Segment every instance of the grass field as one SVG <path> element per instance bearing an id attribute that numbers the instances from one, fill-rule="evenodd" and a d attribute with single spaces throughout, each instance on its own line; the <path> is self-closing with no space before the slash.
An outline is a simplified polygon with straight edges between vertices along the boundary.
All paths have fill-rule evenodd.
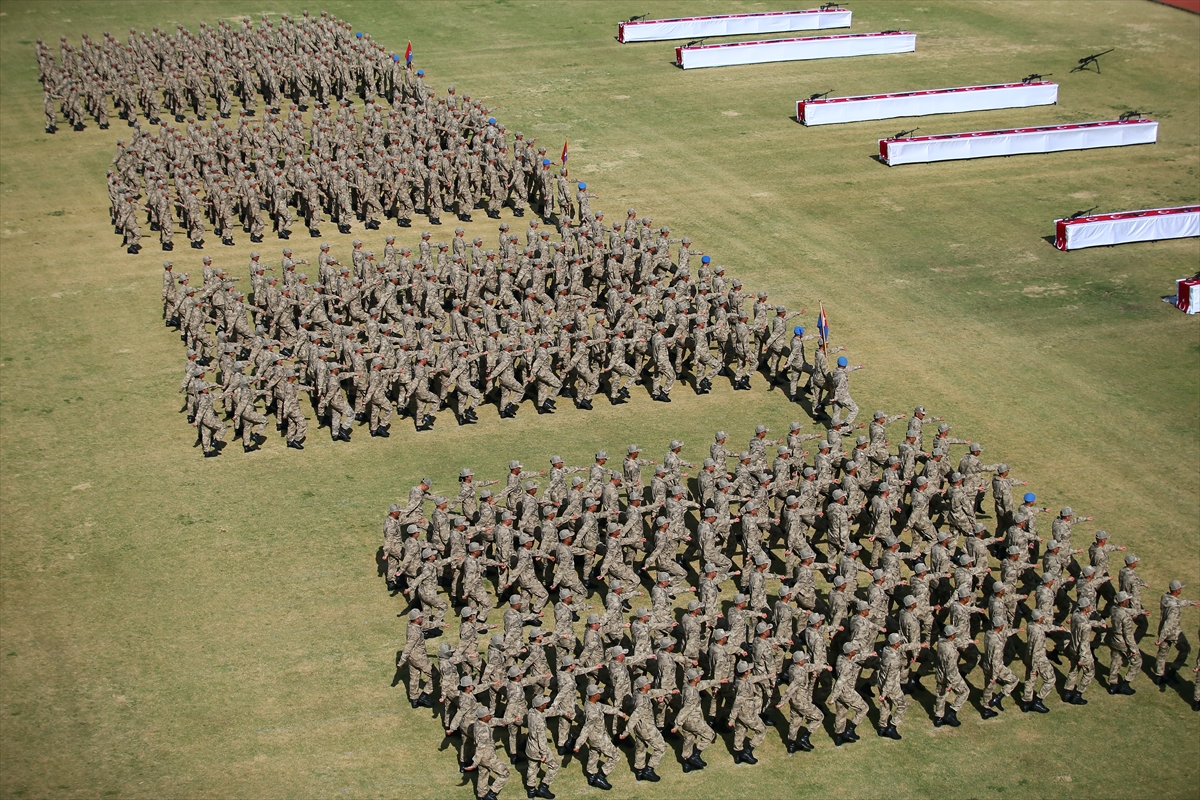
<path id="1" fill-rule="evenodd" d="M 572 176 L 587 180 L 611 218 L 632 205 L 694 241 L 746 282 L 797 308 L 826 303 L 835 339 L 868 368 L 853 377 L 859 404 L 900 414 L 921 402 L 1011 465 L 1048 506 L 1072 505 L 1142 555 L 1150 606 L 1172 577 L 1200 587 L 1200 330 L 1159 298 L 1200 264 L 1197 239 L 1060 253 L 1047 242 L 1054 218 L 1096 205 L 1105 211 L 1179 204 L 1200 199 L 1200 17 L 1148 2 L 854 2 L 854 32 L 906 28 L 919 34 L 917 54 L 683 72 L 670 66 L 671 44 L 618 45 L 616 19 L 650 11 L 652 17 L 773 9 L 749 2 L 321 4 L 399 52 L 409 38 L 432 83 L 486 98 L 505 122 L 556 149 L 570 137 Z M 142 256 L 126 256 L 108 224 L 104 176 L 119 128 L 43 136 L 33 40 L 185 23 L 261 14 L 265 7 L 227 3 L 0 2 L 0 795 L 7 797 L 469 797 L 434 722 L 389 685 L 404 630 L 373 563 L 384 509 L 426 473 L 448 491 L 460 466 L 497 478 L 510 457 L 542 466 L 553 451 L 577 465 L 636 440 L 656 459 L 677 436 L 698 459 L 718 427 L 745 441 L 758 421 L 780 431 L 802 412 L 758 382 L 749 397 L 721 385 L 705 399 L 682 391 L 668 408 L 637 395 L 625 406 L 499 422 L 490 410 L 478 426 L 419 435 L 399 424 L 392 438 L 332 447 L 322 432 L 299 454 L 273 439 L 260 454 L 203 460 L 178 409 L 182 344 L 159 323 L 159 261 L 150 238 Z M 1142 678 L 1135 698 L 1111 697 L 1095 686 L 1087 709 L 1062 707 L 1034 720 L 1013 710 L 985 724 L 966 711 L 962 729 L 936 732 L 927 720 L 928 694 L 909 713 L 899 744 L 868 737 L 843 753 L 818 733 L 818 751 L 788 759 L 772 734 L 756 768 L 735 768 L 718 745 L 704 774 L 683 776 L 669 755 L 661 784 L 637 784 L 625 769 L 613 774 L 618 796 L 643 797 L 919 796 L 1196 797 L 1200 783 L 1200 716 L 1187 709 L 1191 685 L 1160 693 Z M 1157 146 L 891 168 L 873 161 L 877 137 L 920 124 L 923 133 L 1107 119 L 1134 108 L 1162 121 Z M 1061 81 L 1059 106 L 805 129 L 790 119 L 796 98 L 832 88 L 840 95 L 1016 80 L 1037 71 Z M 594 796 L 572 760 L 554 787 L 563 797 Z M 242 275 L 250 247 L 244 234 L 236 247 L 206 250 Z M 1067 74 L 1077 57 L 1113 47 L 1101 73 Z M 182 270 L 199 270 L 187 248 L 173 256 Z M 468 231 L 494 241 L 495 225 L 478 221 Z M 386 232 L 355 232 L 379 252 Z M 293 240 L 297 254 L 315 259 L 315 245 Z M 1184 629 L 1194 635 L 1200 615 L 1187 609 Z M 349 237 L 334 237 L 335 254 L 346 258 Z"/>

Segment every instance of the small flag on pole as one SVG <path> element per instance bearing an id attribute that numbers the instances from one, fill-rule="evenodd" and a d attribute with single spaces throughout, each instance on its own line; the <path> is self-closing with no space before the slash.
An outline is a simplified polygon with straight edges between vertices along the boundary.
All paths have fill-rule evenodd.
<path id="1" fill-rule="evenodd" d="M 407 47 L 405 53 L 405 57 L 406 65 L 411 65 L 413 60 L 413 50 L 412 46 L 411 41 L 408 41 Z"/>
<path id="2" fill-rule="evenodd" d="M 561 159 L 562 163 L 565 165 L 568 159 L 568 140 L 564 140 L 564 146 L 562 150 Z"/>
<path id="3" fill-rule="evenodd" d="M 823 340 L 827 341 L 829 337 L 829 327 L 826 313 L 823 307 L 823 303 L 821 303 L 817 326 L 819 334 Z"/>

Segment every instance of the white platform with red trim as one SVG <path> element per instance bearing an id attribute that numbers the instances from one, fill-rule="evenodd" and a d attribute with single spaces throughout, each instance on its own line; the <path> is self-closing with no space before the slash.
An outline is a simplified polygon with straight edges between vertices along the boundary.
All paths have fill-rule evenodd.
<path id="1" fill-rule="evenodd" d="M 807 126 L 908 117 L 1056 104 L 1058 85 L 1047 81 L 973 86 L 871 95 L 826 98 L 797 101 L 796 112 L 797 119 Z"/>
<path id="2" fill-rule="evenodd" d="M 684 69 L 802 60 L 914 52 L 916 43 L 916 34 L 900 31 L 752 41 L 676 48 L 676 64 Z"/>
<path id="3" fill-rule="evenodd" d="M 1200 205 L 1129 211 L 1074 218 L 1055 220 L 1055 246 L 1063 251 L 1100 246 L 1108 246 L 1125 243 L 1196 237 L 1200 236 Z"/>
<path id="4" fill-rule="evenodd" d="M 1174 305 L 1180 310 L 1188 314 L 1195 314 L 1200 313 L 1200 278 L 1187 278 L 1185 279 L 1176 279 L 1177 289 Z"/>
<path id="5" fill-rule="evenodd" d="M 879 139 L 879 155 L 884 163 L 892 165 L 1063 151 L 1155 143 L 1157 139 L 1158 122 L 1144 118 L 1138 119 L 1101 121 L 1066 125 L 948 134 L 903 138 Z"/>
<path id="6" fill-rule="evenodd" d="M 625 43 L 768 33 L 778 33 L 805 30 L 819 30 L 850 27 L 852 11 L 840 8 L 723 15 L 622 22 L 618 24 L 618 41 Z"/>

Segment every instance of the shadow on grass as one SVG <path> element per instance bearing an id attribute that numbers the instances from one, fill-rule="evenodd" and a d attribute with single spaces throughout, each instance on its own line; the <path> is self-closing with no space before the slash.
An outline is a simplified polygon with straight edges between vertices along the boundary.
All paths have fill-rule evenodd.
<path id="1" fill-rule="evenodd" d="M 1174 674 L 1171 680 L 1162 686 L 1155 686 L 1152 682 L 1155 678 L 1156 661 L 1154 657 L 1150 657 L 1143 654 L 1142 672 L 1148 677 L 1152 684 L 1144 690 L 1149 691 L 1156 690 L 1160 693 L 1173 692 L 1186 704 L 1190 706 L 1193 702 L 1194 681 L 1187 679 L 1193 675 L 1190 669 L 1186 669 L 1182 658 L 1177 657 L 1171 662 L 1167 664 L 1166 675 Z"/>

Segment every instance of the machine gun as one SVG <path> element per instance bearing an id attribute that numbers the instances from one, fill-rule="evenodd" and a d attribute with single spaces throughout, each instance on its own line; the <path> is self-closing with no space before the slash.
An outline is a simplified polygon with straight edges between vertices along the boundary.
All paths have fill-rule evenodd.
<path id="1" fill-rule="evenodd" d="M 824 93 L 815 93 L 811 95 L 806 99 L 809 101 L 813 101 L 827 97 L 834 90 L 832 89 Z"/>
<path id="2" fill-rule="evenodd" d="M 1083 217 L 1087 217 L 1094 211 L 1098 208 L 1098 206 L 1085 210 L 1081 210 L 1075 212 L 1067 218 L 1068 221 L 1077 219 Z"/>
<path id="3" fill-rule="evenodd" d="M 1101 72 L 1098 60 L 1103 55 L 1113 52 L 1116 48 L 1111 49 L 1079 59 L 1076 66 L 1071 70 L 1072 73 L 1087 70 L 1090 66 L 1094 65 L 1098 74 Z"/>
<path id="4" fill-rule="evenodd" d="M 918 128 L 914 128 L 909 130 L 903 130 L 895 134 L 892 138 L 897 139 L 907 138 L 920 129 Z"/>
<path id="5" fill-rule="evenodd" d="M 634 22 L 646 19 L 649 15 L 649 13 L 638 16 L 633 16 L 628 19 L 627 22 Z"/>
<path id="6" fill-rule="evenodd" d="M 699 38 L 701 39 L 696 39 L 688 42 L 684 47 L 689 47 L 701 45 L 705 42 L 705 38 Z"/>
<path id="7" fill-rule="evenodd" d="M 845 3 L 832 2 L 827 2 L 820 6 L 819 11 L 839 10 L 845 7 Z"/>
<path id="8" fill-rule="evenodd" d="M 1132 111 L 1123 112 L 1119 117 L 1119 121 L 1126 121 L 1132 119 L 1140 119 L 1143 113 L 1139 110 L 1130 110 Z"/>
<path id="9" fill-rule="evenodd" d="M 1045 74 L 1031 73 L 1031 74 L 1022 79 L 1021 83 L 1026 85 L 1052 75 L 1052 73 Z"/>

